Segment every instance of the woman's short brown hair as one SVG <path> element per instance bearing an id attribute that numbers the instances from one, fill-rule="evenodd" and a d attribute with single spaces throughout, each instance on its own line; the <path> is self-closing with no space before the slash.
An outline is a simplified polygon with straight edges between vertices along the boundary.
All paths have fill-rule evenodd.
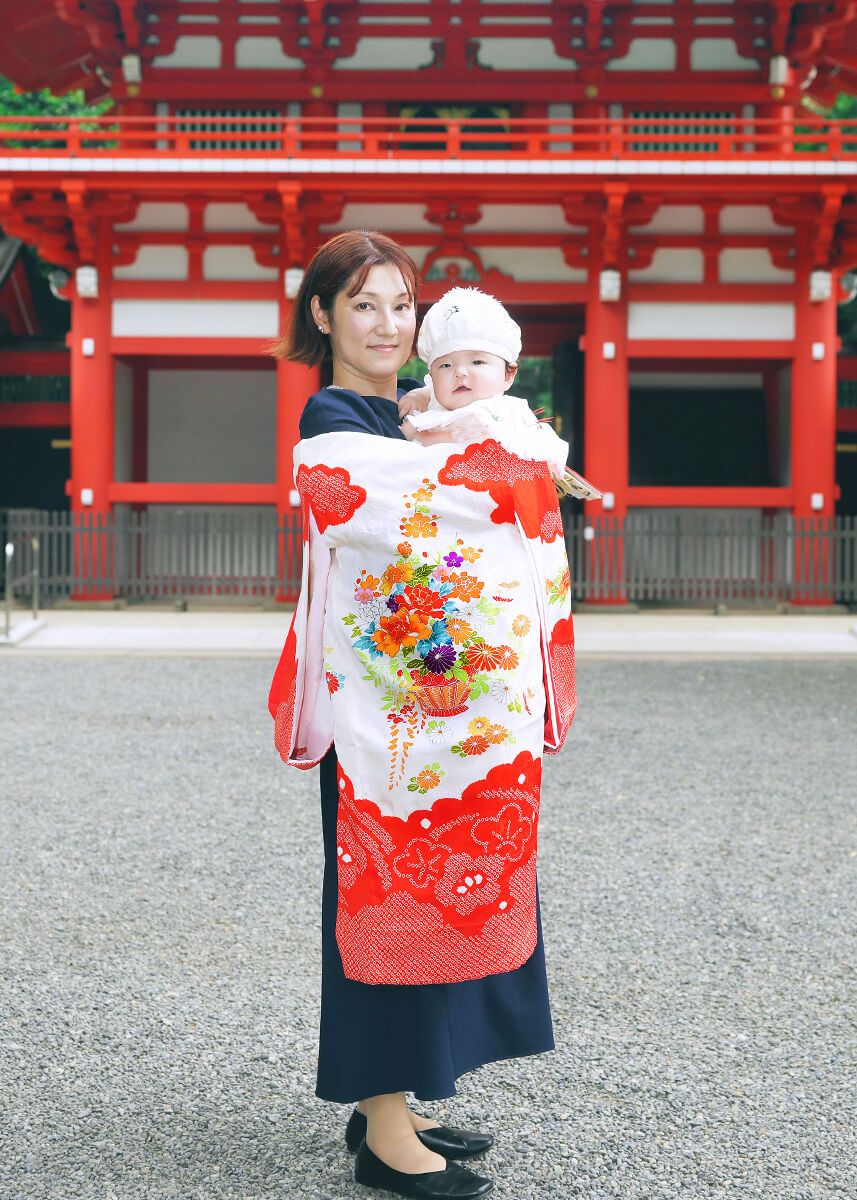
<path id="1" fill-rule="evenodd" d="M 412 301 L 416 303 L 418 284 L 418 269 L 409 254 L 392 239 L 380 233 L 361 230 L 352 230 L 335 235 L 317 251 L 306 270 L 287 324 L 270 349 L 275 357 L 289 359 L 312 366 L 322 363 L 330 354 L 329 338 L 319 332 L 311 310 L 311 298 L 317 294 L 322 308 L 330 314 L 336 296 L 347 287 L 349 296 L 356 295 L 363 286 L 371 267 L 389 262 L 398 268 Z"/>

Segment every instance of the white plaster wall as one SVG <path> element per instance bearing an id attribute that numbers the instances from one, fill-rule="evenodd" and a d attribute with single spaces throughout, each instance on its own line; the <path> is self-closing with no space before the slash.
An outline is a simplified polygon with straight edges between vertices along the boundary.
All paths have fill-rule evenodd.
<path id="1" fill-rule="evenodd" d="M 275 481 L 276 405 L 276 380 L 275 371 L 201 370 L 151 370 L 149 378 L 149 436 L 148 449 L 149 481 L 157 482 L 269 483 Z"/>
<path id="2" fill-rule="evenodd" d="M 629 227 L 631 232 L 660 233 L 702 233 L 704 229 L 704 212 L 701 207 L 689 205 L 662 205 L 656 212 L 648 224 Z"/>
<path id="3" fill-rule="evenodd" d="M 114 442 L 114 479 L 118 482 L 127 482 L 131 480 L 132 451 L 132 416 L 133 370 L 128 364 L 121 362 L 114 362 L 114 411 L 115 419 Z"/>
<path id="4" fill-rule="evenodd" d="M 629 304 L 628 335 L 630 339 L 723 340 L 790 340 L 794 338 L 795 324 L 794 306 L 788 303 L 758 304 L 735 303 L 731 304 L 633 302 Z"/>
<path id="5" fill-rule="evenodd" d="M 787 229 L 774 221 L 768 206 L 760 205 L 726 205 L 720 210 L 719 219 L 720 231 L 724 233 L 773 233 L 783 237 Z"/>
<path id="6" fill-rule="evenodd" d="M 115 225 L 116 231 L 185 231 L 188 227 L 188 210 L 186 204 L 169 202 L 142 202 L 138 207 L 135 217 L 132 221 Z"/>
<path id="7" fill-rule="evenodd" d="M 436 227 L 428 225 L 424 220 L 425 204 L 386 205 L 382 204 L 346 204 L 341 218 L 338 222 L 322 226 L 324 230 L 332 233 L 344 230 L 356 229 L 380 230 L 390 233 L 423 229 L 436 231 Z"/>
<path id="8" fill-rule="evenodd" d="M 253 337 L 266 338 L 276 336 L 278 331 L 278 307 L 276 301 L 150 300 L 114 300 L 112 306 L 112 332 L 115 337 Z"/>
<path id="9" fill-rule="evenodd" d="M 238 38 L 235 45 L 235 63 L 238 69 L 303 69 L 302 60 L 287 55 L 283 50 L 279 38 L 272 36 L 245 35 Z"/>
<path id="10" fill-rule="evenodd" d="M 277 224 L 265 224 L 259 221 L 246 203 L 233 203 L 213 202 L 205 206 L 203 217 L 203 226 L 206 231 L 219 232 L 268 231 L 277 229 Z"/>
<path id="11" fill-rule="evenodd" d="M 690 48 L 691 69 L 696 70 L 729 71 L 759 71 L 759 64 L 754 58 L 747 58 L 740 55 L 732 38 L 699 38 L 692 42 Z"/>
<path id="12" fill-rule="evenodd" d="M 178 37 L 172 53 L 162 56 L 155 56 L 152 60 L 153 67 L 167 67 L 216 68 L 221 65 L 221 40 L 215 36 L 200 36 L 184 35 Z"/>
<path id="13" fill-rule="evenodd" d="M 584 282 L 587 278 L 587 271 L 580 269 L 572 268 L 565 262 L 562 252 L 558 248 L 518 247 L 487 247 L 478 251 L 485 268 L 493 267 L 521 281 L 570 282 Z"/>
<path id="14" fill-rule="evenodd" d="M 479 62 L 482 67 L 497 70 L 519 70 L 542 71 L 577 70 L 577 64 L 572 58 L 559 57 L 550 38 L 493 38 L 489 36 L 480 36 Z M 525 23 L 532 24 L 532 18 L 524 18 Z"/>
<path id="15" fill-rule="evenodd" d="M 646 70 L 674 70 L 676 65 L 676 46 L 671 38 L 639 38 L 631 41 L 627 56 L 609 60 L 607 64 L 607 70 L 616 72 Z"/>
<path id="16" fill-rule="evenodd" d="M 652 261 L 648 267 L 640 269 L 629 269 L 628 274 L 629 280 L 636 282 L 701 282 L 704 278 L 704 259 L 702 251 L 689 248 L 660 248 L 655 251 Z"/>
<path id="17" fill-rule="evenodd" d="M 271 281 L 278 278 L 277 268 L 265 267 L 257 262 L 250 246 L 208 246 L 203 252 L 203 278 L 209 280 Z"/>
<path id="18" fill-rule="evenodd" d="M 161 245 L 145 245 L 140 247 L 135 260 L 131 265 L 113 267 L 113 278 L 120 280 L 186 280 L 188 273 L 188 251 L 184 246 Z"/>
<path id="19" fill-rule="evenodd" d="M 429 65 L 432 60 L 431 39 L 417 37 L 406 39 L 383 37 L 364 37 L 358 42 L 354 56 L 336 59 L 333 65 L 335 70 L 381 70 L 393 67 L 398 70 L 416 70 Z"/>
<path id="20" fill-rule="evenodd" d="M 471 231 L 512 233 L 513 232 L 555 232 L 559 233 L 586 232 L 585 226 L 573 226 L 566 223 L 562 207 L 558 205 L 485 204 L 481 206 L 482 216 L 476 224 L 467 227 L 468 237 Z"/>
<path id="21" fill-rule="evenodd" d="M 772 263 L 770 254 L 766 248 L 735 248 L 723 249 L 719 255 L 719 277 L 721 282 L 771 282 L 786 283 L 794 281 L 794 271 L 778 268 Z"/>

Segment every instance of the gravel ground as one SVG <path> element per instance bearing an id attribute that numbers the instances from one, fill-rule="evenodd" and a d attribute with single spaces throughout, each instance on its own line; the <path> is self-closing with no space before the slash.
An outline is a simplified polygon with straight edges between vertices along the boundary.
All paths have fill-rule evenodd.
<path id="1" fill-rule="evenodd" d="M 541 887 L 558 1048 L 555 1054 L 489 1066 L 461 1080 L 457 1099 L 424 1109 L 452 1123 L 493 1128 L 498 1144 L 483 1166 L 497 1181 L 497 1197 L 805 1199 L 854 1196 L 857 1161 L 854 1131 L 857 728 L 855 664 L 843 662 L 586 662 L 579 669 L 582 706 L 567 753 L 547 762 L 542 831 Z M 373 1194 L 354 1185 L 341 1137 L 347 1110 L 313 1098 L 319 962 L 320 835 L 316 775 L 286 770 L 275 756 L 264 698 L 273 663 L 243 659 L 24 658 L 0 659 L 0 937 L 0 1195 L 5 1200 L 254 1200 L 261 1197 L 338 1200 Z"/>

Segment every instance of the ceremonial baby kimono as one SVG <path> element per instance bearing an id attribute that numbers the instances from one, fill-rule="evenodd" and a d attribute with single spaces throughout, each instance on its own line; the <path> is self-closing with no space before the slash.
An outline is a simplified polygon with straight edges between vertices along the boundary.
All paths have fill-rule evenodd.
<path id="1" fill-rule="evenodd" d="M 301 441 L 295 451 L 295 477 L 303 508 L 304 566 L 300 599 L 269 696 L 277 749 L 288 764 L 304 768 L 318 764 L 335 740 L 338 763 L 336 939 L 346 979 L 373 985 L 451 984 L 514 971 L 532 956 L 537 943 L 536 857 L 542 754 L 559 751 L 575 712 L 574 665 L 568 567 L 555 489 L 546 463 L 519 458 L 495 441 L 428 447 L 356 432 L 330 432 Z"/>

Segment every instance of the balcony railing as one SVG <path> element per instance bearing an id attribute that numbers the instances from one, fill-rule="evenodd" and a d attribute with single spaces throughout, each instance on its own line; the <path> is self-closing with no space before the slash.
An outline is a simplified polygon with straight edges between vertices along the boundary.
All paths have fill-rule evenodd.
<path id="1" fill-rule="evenodd" d="M 213 112 L 210 117 L 88 117 L 76 119 L 40 116 L 0 116 L 0 155 L 32 157 L 132 156 L 136 158 L 175 156 L 268 158 L 272 156 L 322 158 L 464 159 L 469 158 L 517 160 L 580 158 L 591 159 L 701 158 L 780 160 L 791 155 L 826 160 L 857 154 L 857 121 L 829 121 L 802 114 L 792 122 L 768 118 L 708 116 L 655 119 L 470 118 L 265 117 L 222 116 Z"/>

